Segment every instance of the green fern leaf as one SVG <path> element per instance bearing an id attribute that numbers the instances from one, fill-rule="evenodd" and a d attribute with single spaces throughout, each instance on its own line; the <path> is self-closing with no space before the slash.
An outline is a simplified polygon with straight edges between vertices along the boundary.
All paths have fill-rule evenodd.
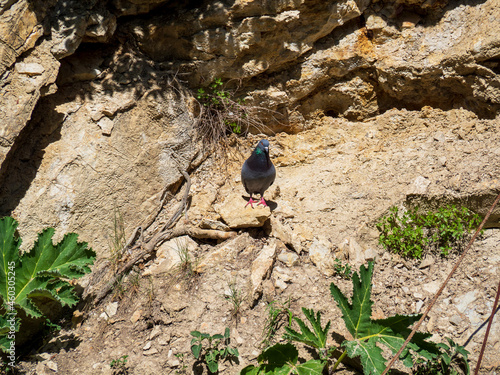
<path id="1" fill-rule="evenodd" d="M 347 328 L 353 337 L 353 341 L 345 341 L 341 344 L 346 348 L 349 357 L 360 356 L 365 375 L 382 373 L 385 368 L 386 359 L 382 355 L 382 349 L 376 344 L 382 344 L 388 347 L 395 354 L 401 347 L 411 331 L 409 327 L 419 319 L 421 315 L 397 315 L 386 319 L 374 320 L 370 318 L 373 303 L 370 299 L 371 295 L 371 280 L 373 273 L 373 262 L 369 262 L 368 267 L 361 266 L 359 272 L 353 274 L 353 295 L 350 302 L 337 286 L 332 283 L 330 287 L 331 293 L 341 310 L 343 319 Z M 433 358 L 438 352 L 436 345 L 425 340 L 431 336 L 423 333 L 417 333 L 400 357 L 404 364 L 409 367 L 414 366 L 410 351 L 411 350 L 427 358 Z"/>

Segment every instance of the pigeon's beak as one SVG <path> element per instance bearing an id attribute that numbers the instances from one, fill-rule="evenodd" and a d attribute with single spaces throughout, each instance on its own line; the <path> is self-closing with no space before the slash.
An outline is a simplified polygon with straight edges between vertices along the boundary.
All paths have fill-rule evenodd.
<path id="1" fill-rule="evenodd" d="M 268 154 L 269 152 L 269 148 L 268 147 L 264 147 L 266 153 Z"/>

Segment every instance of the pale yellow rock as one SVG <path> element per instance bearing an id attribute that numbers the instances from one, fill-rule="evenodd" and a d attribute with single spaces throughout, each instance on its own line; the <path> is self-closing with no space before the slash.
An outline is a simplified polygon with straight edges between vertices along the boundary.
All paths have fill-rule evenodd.
<path id="1" fill-rule="evenodd" d="M 332 251 L 332 246 L 330 242 L 323 238 L 319 239 L 315 238 L 313 242 L 309 248 L 309 256 L 311 260 L 325 276 L 329 277 L 334 274 L 334 257 Z"/>
<path id="2" fill-rule="evenodd" d="M 250 278 L 252 287 L 252 294 L 254 302 L 261 295 L 262 291 L 262 284 L 263 280 L 267 277 L 272 269 L 274 263 L 276 258 L 277 243 L 273 241 L 268 244 L 264 246 L 257 257 L 252 263 L 251 274 Z"/>
<path id="3" fill-rule="evenodd" d="M 227 225 L 232 229 L 255 227 L 259 227 L 263 226 L 266 220 L 272 215 L 269 207 L 265 207 L 261 205 L 254 204 L 254 209 L 249 205 L 245 207 L 247 202 L 242 198 L 241 194 L 233 193 L 226 197 L 222 203 L 215 205 L 215 209 Z"/>

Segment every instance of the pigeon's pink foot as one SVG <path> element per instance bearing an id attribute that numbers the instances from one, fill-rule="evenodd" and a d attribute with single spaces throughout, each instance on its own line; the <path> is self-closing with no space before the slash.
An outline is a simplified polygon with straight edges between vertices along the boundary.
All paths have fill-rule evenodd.
<path id="1" fill-rule="evenodd" d="M 261 197 L 259 202 L 258 205 L 262 205 L 266 207 L 268 207 L 267 203 L 266 202 L 263 197 Z"/>
<path id="2" fill-rule="evenodd" d="M 253 205 L 253 203 L 257 203 L 257 201 L 253 200 L 250 196 L 250 198 L 246 205 L 245 204 L 245 208 L 250 204 L 252 208 L 254 208 Z"/>

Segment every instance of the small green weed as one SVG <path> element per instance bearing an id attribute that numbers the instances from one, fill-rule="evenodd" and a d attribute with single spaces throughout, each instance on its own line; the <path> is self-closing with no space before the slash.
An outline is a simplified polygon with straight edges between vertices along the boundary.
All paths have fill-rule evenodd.
<path id="1" fill-rule="evenodd" d="M 344 264 L 340 259 L 336 258 L 334 262 L 334 270 L 337 275 L 344 279 L 349 280 L 351 279 L 352 273 L 351 266 L 347 263 Z"/>
<path id="2" fill-rule="evenodd" d="M 210 373 L 216 373 L 218 370 L 219 360 L 227 360 L 231 362 L 231 364 L 234 359 L 237 363 L 239 354 L 237 348 L 229 347 L 230 339 L 230 329 L 226 327 L 224 335 L 216 334 L 212 336 L 206 333 L 201 333 L 198 331 L 192 331 L 191 334 L 194 337 L 191 341 L 191 350 L 195 358 L 205 363 Z M 205 348 L 203 344 L 205 340 L 207 342 Z"/>
<path id="3" fill-rule="evenodd" d="M 176 242 L 177 247 L 175 249 L 179 257 L 180 261 L 178 266 L 178 270 L 184 277 L 186 281 L 192 281 L 198 274 L 197 269 L 198 261 L 200 261 L 196 258 L 193 259 L 190 254 L 187 243 L 180 241 Z"/>
<path id="4" fill-rule="evenodd" d="M 261 116 L 270 117 L 278 122 L 277 118 L 282 117 L 282 114 L 268 109 L 268 108 L 245 104 L 245 98 L 237 98 L 238 86 L 232 85 L 233 88 L 227 88 L 231 85 L 219 78 L 215 78 L 209 85 L 203 88 L 198 88 L 195 93 L 198 104 L 199 113 L 196 127 L 204 145 L 210 149 L 224 156 L 225 152 L 229 151 L 230 135 L 246 135 L 249 130 L 253 129 L 261 133 L 269 133 L 270 129 L 261 120 Z"/>
<path id="5" fill-rule="evenodd" d="M 468 361 L 468 354 L 471 354 L 462 346 L 457 344 L 449 338 L 446 338 L 449 344 L 449 346 L 443 343 L 437 344 L 440 351 L 436 358 L 430 360 L 418 359 L 414 375 L 470 375 L 470 369 Z"/>
<path id="6" fill-rule="evenodd" d="M 238 287 L 235 280 L 228 282 L 228 291 L 224 294 L 224 298 L 232 304 L 231 316 L 237 320 L 239 316 L 242 304 L 245 298 L 243 293 Z"/>
<path id="7" fill-rule="evenodd" d="M 263 333 L 263 340 L 261 344 L 264 348 L 271 346 L 279 329 L 286 323 L 291 327 L 293 319 L 293 314 L 290 309 L 291 299 L 287 299 L 289 300 L 285 303 L 280 303 L 276 301 L 270 302 L 267 307 L 268 315 L 264 328 Z"/>
<path id="8" fill-rule="evenodd" d="M 443 256 L 447 256 L 454 248 L 459 252 L 470 237 L 471 233 L 479 224 L 481 220 L 479 215 L 473 213 L 465 207 L 459 208 L 453 204 L 439 209 L 435 212 L 420 213 L 418 206 L 400 213 L 397 207 L 392 207 L 388 216 L 382 217 L 376 225 L 380 232 L 379 243 L 389 250 L 403 256 L 421 259 L 425 251 L 438 252 Z"/>
<path id="9" fill-rule="evenodd" d="M 110 368 L 113 369 L 113 375 L 124 375 L 128 374 L 127 362 L 128 356 L 129 355 L 123 355 L 123 356 L 117 359 L 113 359 L 110 364 Z"/>
<path id="10" fill-rule="evenodd" d="M 241 134 L 244 121 L 248 114 L 244 105 L 245 99 L 234 99 L 234 93 L 225 89 L 222 79 L 217 78 L 206 88 L 198 88 L 196 97 L 199 102 L 205 109 L 205 120 L 209 120 L 212 124 L 227 129 L 233 133 L 237 134 Z"/>
<path id="11" fill-rule="evenodd" d="M 179 359 L 180 365 L 179 364 L 180 368 L 174 372 L 179 375 L 183 375 L 187 374 L 187 367 L 188 367 L 185 363 L 185 353 L 179 353 L 174 355 Z"/>

